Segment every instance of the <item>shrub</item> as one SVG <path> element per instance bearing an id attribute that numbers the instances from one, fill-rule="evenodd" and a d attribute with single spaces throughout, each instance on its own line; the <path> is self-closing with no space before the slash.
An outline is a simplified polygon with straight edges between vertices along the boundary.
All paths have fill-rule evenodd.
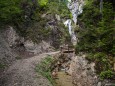
<path id="1" fill-rule="evenodd" d="M 114 77 L 115 75 L 113 71 L 109 70 L 105 71 L 102 71 L 100 74 L 101 79 L 110 79 Z"/>
<path id="2" fill-rule="evenodd" d="M 0 69 L 3 69 L 7 66 L 5 64 L 1 64 L 0 62 Z"/>

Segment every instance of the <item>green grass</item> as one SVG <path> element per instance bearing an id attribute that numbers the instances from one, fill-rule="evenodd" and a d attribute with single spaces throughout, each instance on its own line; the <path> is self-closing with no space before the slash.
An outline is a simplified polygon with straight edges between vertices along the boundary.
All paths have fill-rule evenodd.
<path id="1" fill-rule="evenodd" d="M 106 79 L 110 79 L 114 77 L 115 77 L 115 73 L 113 71 L 109 70 L 105 71 L 103 71 L 100 73 L 100 77 L 102 80 Z"/>
<path id="2" fill-rule="evenodd" d="M 14 57 L 18 60 L 20 60 L 22 58 L 19 56 Z"/>
<path id="3" fill-rule="evenodd" d="M 3 69 L 7 66 L 5 64 L 0 63 L 0 69 Z"/>
<path id="4" fill-rule="evenodd" d="M 36 71 L 41 74 L 41 75 L 45 77 L 50 81 L 53 86 L 54 84 L 54 80 L 53 80 L 51 75 L 51 71 L 50 67 L 53 60 L 51 56 L 47 56 L 46 58 L 41 61 L 41 63 L 36 66 Z"/>

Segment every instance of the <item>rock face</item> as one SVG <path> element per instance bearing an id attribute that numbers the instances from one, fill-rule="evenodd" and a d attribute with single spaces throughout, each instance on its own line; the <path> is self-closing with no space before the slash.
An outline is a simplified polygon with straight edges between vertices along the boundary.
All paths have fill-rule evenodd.
<path id="1" fill-rule="evenodd" d="M 10 46 L 12 44 L 14 43 L 14 40 L 16 36 L 14 37 L 14 32 L 12 32 L 12 27 L 8 27 L 7 30 L 4 31 L 0 31 L 0 64 L 11 64 L 15 60 L 15 54 L 12 51 L 11 49 Z M 14 37 L 14 38 L 13 37 Z"/>
<path id="2" fill-rule="evenodd" d="M 98 79 L 95 73 L 94 66 L 96 65 L 94 63 L 90 63 L 90 65 L 88 62 L 85 58 L 84 56 L 76 56 L 72 61 L 71 65 L 72 73 L 73 80 L 74 86 L 97 86 Z"/>
<path id="3" fill-rule="evenodd" d="M 34 44 L 33 42 L 26 40 L 22 37 L 19 36 L 13 28 L 14 27 L 9 26 L 5 29 L 0 31 L 0 66 L 6 65 L 8 66 L 13 63 L 16 59 L 18 57 L 24 58 L 32 56 L 38 54 L 46 52 L 53 51 L 53 49 L 48 42 L 42 41 L 42 42 L 38 44 Z M 0 71 L 1 73 L 1 69 Z"/>
<path id="4" fill-rule="evenodd" d="M 113 86 L 115 85 L 115 80 L 101 80 L 97 74 L 94 72 L 96 72 L 94 67 L 95 65 L 95 63 L 91 62 L 93 63 L 89 63 L 87 59 L 86 61 L 85 55 L 81 55 L 83 56 L 77 56 L 73 58 L 72 59 L 70 66 L 69 72 L 71 76 L 72 75 L 73 82 L 74 86 L 110 86 L 108 85 Z"/>
<path id="5" fill-rule="evenodd" d="M 36 44 L 31 41 L 26 40 L 28 41 L 24 42 L 24 45 L 27 51 L 32 52 L 35 54 L 39 54 L 45 52 L 49 52 L 54 51 L 53 48 L 54 47 L 51 47 L 49 43 L 44 41 L 40 42 L 42 43 Z"/>
<path id="6" fill-rule="evenodd" d="M 4 33 L 5 38 L 10 46 L 10 47 L 14 47 L 12 46 L 17 45 L 24 42 L 24 38 L 19 36 L 13 28 L 14 27 L 9 26 L 8 29 L 7 27 Z"/>
<path id="7" fill-rule="evenodd" d="M 10 27 L 6 29 L 8 30 L 5 31 L 5 37 L 7 41 L 9 46 L 10 46 L 11 49 L 14 49 L 20 51 L 26 51 L 31 52 L 35 54 L 39 54 L 45 52 L 53 51 L 53 48 L 49 45 L 51 44 L 45 41 L 41 41 L 39 44 L 33 43 L 33 42 L 29 40 L 25 40 L 24 38 L 19 36 L 13 28 L 14 27 Z"/>

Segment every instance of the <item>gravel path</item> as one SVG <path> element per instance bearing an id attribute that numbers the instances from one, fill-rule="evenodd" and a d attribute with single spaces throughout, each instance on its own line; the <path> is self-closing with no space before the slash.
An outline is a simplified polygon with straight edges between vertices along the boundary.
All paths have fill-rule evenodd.
<path id="1" fill-rule="evenodd" d="M 18 60 L 12 65 L 10 66 L 6 72 L 2 75 L 1 76 L 2 78 L 0 80 L 0 86 L 52 86 L 48 80 L 39 74 L 38 75 L 35 71 L 36 64 L 37 64 L 44 58 L 48 55 L 54 55 L 60 52 L 52 52 L 50 53 L 45 53 L 38 56 L 35 56 L 30 58 Z"/>

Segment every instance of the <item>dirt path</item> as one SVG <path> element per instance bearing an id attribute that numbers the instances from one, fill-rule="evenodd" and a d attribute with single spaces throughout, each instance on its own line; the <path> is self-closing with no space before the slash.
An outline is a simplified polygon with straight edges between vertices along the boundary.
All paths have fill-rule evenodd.
<path id="1" fill-rule="evenodd" d="M 0 80 L 0 86 L 52 86 L 47 79 L 46 79 L 39 74 L 38 75 L 35 71 L 35 68 L 36 64 L 37 64 L 44 58 L 48 55 L 53 55 L 60 52 L 52 52 L 50 53 L 45 53 L 38 56 L 35 56 L 31 58 L 18 60 L 12 65 L 9 67 L 9 68 L 4 74 Z"/>

